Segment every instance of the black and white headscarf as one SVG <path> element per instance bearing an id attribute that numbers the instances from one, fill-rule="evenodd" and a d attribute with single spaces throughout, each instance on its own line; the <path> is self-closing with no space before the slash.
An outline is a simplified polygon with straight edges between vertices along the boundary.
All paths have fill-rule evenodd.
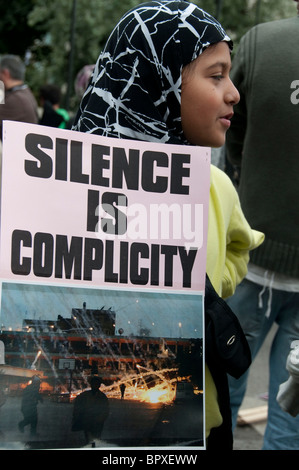
<path id="1" fill-rule="evenodd" d="M 196 58 L 210 45 L 222 41 L 227 41 L 231 47 L 231 41 L 219 23 L 207 13 L 198 7 L 186 1 L 153 1 L 140 5 L 124 15 L 111 34 L 103 51 L 100 55 L 96 64 L 92 79 L 83 97 L 73 128 L 78 131 L 98 134 L 113 137 L 167 143 L 186 143 L 182 130 L 180 113 L 181 95 L 181 76 L 182 68 Z"/>

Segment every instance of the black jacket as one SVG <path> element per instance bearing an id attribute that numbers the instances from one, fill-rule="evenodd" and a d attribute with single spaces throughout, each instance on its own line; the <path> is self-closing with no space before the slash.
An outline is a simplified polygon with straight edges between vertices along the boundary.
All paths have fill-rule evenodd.
<path id="1" fill-rule="evenodd" d="M 238 378 L 247 370 L 251 363 L 251 353 L 245 336 L 237 318 L 223 299 L 218 296 L 211 283 L 207 275 L 206 277 L 205 298 L 205 359 L 214 381 L 218 394 L 219 406 L 223 421 L 220 427 L 212 429 L 207 444 L 207 450 L 232 450 L 233 446 L 233 441 L 230 402 L 227 374 L 231 375 L 235 378 Z"/>

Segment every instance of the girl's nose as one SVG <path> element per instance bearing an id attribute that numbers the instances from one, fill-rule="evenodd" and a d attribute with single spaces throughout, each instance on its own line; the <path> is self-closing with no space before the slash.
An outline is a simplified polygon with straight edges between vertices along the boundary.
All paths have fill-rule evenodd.
<path id="1" fill-rule="evenodd" d="M 240 95 L 237 89 L 231 80 L 229 78 L 229 89 L 228 89 L 226 97 L 227 101 L 228 102 L 233 105 L 236 105 L 240 100 Z"/>

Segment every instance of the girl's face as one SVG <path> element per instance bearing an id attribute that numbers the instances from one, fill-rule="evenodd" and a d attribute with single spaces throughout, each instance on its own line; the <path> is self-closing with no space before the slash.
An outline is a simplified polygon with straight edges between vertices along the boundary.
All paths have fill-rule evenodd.
<path id="1" fill-rule="evenodd" d="M 223 41 L 209 47 L 196 59 L 190 64 L 184 67 L 182 74 L 181 107 L 181 113 L 182 127 L 186 138 L 191 144 L 196 145 L 212 147 L 221 147 L 225 142 L 225 135 L 230 126 L 230 120 L 233 115 L 233 106 L 239 102 L 240 97 L 237 90 L 231 81 L 229 75 L 231 64 L 231 58 L 228 44 Z"/>

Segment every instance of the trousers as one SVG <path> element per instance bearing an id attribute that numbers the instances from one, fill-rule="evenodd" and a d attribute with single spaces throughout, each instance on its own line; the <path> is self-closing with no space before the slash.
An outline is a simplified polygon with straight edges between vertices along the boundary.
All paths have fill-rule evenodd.
<path id="1" fill-rule="evenodd" d="M 246 336 L 251 352 L 253 362 L 260 349 L 268 333 L 273 325 L 277 325 L 276 333 L 271 346 L 269 361 L 268 417 L 263 442 L 262 450 L 299 450 L 299 416 L 293 417 L 281 409 L 276 398 L 280 384 L 286 381 L 290 377 L 285 365 L 293 341 L 299 340 L 299 292 L 289 292 L 262 286 L 245 279 L 237 288 L 235 294 L 226 301 L 238 318 Z M 233 430 L 236 424 L 237 415 L 246 391 L 250 368 L 240 379 L 229 378 L 230 401 L 231 405 Z"/>

